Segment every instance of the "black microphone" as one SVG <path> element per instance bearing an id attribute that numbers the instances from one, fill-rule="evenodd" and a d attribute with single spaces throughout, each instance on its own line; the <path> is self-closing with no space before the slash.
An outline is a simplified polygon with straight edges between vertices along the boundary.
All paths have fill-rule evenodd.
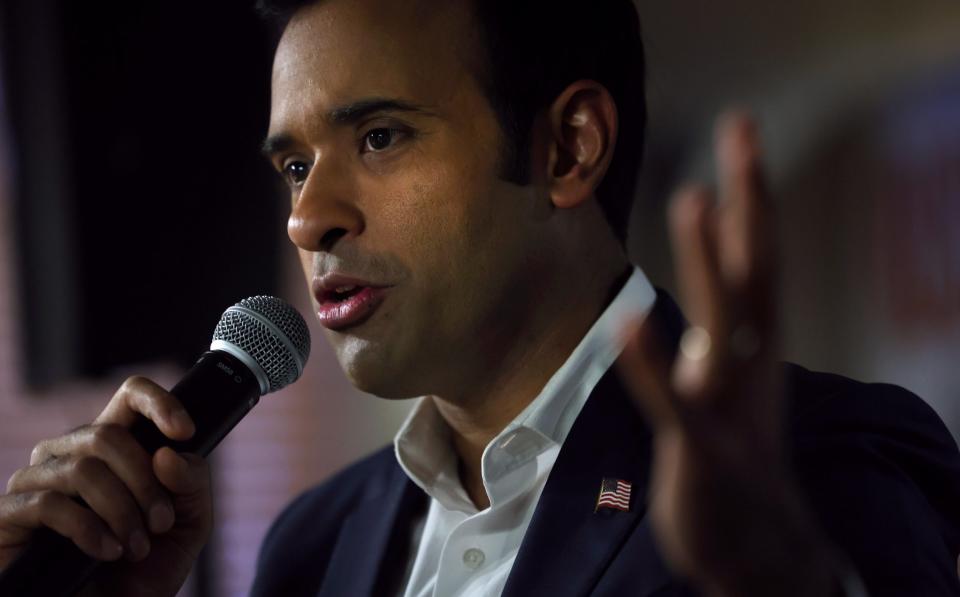
<path id="1" fill-rule="evenodd" d="M 207 456 L 225 436 L 257 403 L 262 395 L 281 389 L 299 378 L 310 352 L 310 337 L 305 321 L 293 307 L 275 297 L 257 296 L 245 299 L 225 311 L 215 330 L 209 352 L 205 352 L 170 392 L 178 398 L 195 423 L 196 431 L 188 441 L 174 441 L 164 436 L 150 420 L 142 416 L 131 428 L 132 436 L 151 454 L 161 447 L 169 446 L 176 451 Z M 24 596 L 70 597 L 79 592 L 101 562 L 85 554 L 69 539 L 43 526 L 35 532 L 23 552 L 0 573 L 0 597 Z"/>

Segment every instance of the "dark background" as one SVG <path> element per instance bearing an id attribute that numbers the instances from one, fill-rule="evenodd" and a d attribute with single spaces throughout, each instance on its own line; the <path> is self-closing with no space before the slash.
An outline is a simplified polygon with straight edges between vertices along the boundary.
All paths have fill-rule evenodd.
<path id="1" fill-rule="evenodd" d="M 7 95 L 16 161 L 13 175 L 22 313 L 25 318 L 25 377 L 31 386 L 46 386 L 77 376 L 101 376 L 119 367 L 155 359 L 187 364 L 204 349 L 222 310 L 246 296 L 276 293 L 279 278 L 276 265 L 279 227 L 264 224 L 280 214 L 271 172 L 258 152 L 268 116 L 271 48 L 267 28 L 247 2 L 213 1 L 182 3 L 152 0 L 131 2 L 79 2 L 68 0 L 6 0 L 3 4 L 3 48 Z"/>

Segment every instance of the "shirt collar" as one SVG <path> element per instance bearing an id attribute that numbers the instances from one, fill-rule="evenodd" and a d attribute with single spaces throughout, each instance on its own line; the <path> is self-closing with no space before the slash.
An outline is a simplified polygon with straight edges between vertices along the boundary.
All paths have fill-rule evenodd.
<path id="1" fill-rule="evenodd" d="M 623 331 L 629 323 L 645 317 L 652 307 L 656 298 L 656 292 L 640 267 L 634 267 L 631 276 L 564 363 L 552 376 L 538 395 L 484 450 L 481 464 L 487 492 L 492 498 L 491 484 L 552 446 L 562 445 L 574 422 L 594 387 L 622 350 L 624 344 Z M 419 400 L 396 435 L 394 442 L 397 460 L 410 479 L 430 495 L 446 506 L 459 508 L 471 503 L 459 481 L 456 458 L 450 438 L 450 429 L 439 414 L 432 399 L 425 396 Z"/>

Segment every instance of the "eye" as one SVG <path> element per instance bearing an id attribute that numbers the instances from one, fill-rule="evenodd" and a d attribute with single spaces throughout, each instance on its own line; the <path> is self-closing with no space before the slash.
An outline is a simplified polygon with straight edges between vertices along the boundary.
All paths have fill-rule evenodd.
<path id="1" fill-rule="evenodd" d="M 287 182 L 292 186 L 299 186 L 305 182 L 309 174 L 309 167 L 306 163 L 299 161 L 292 161 L 283 166 L 282 175 Z"/>
<path id="2" fill-rule="evenodd" d="M 371 130 L 364 135 L 361 151 L 380 152 L 390 147 L 402 133 L 401 129 L 385 128 L 377 128 Z"/>

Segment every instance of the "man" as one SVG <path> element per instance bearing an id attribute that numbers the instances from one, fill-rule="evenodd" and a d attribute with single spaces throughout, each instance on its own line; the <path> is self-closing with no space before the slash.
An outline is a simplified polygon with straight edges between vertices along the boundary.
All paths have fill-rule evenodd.
<path id="1" fill-rule="evenodd" d="M 686 318 L 626 258 L 622 241 L 643 130 L 641 55 L 636 14 L 630 1 L 516 3 L 461 0 L 310 0 L 277 7 L 286 22 L 274 62 L 268 157 L 290 186 L 290 229 L 321 322 L 344 370 L 357 387 L 392 400 L 422 396 L 391 450 L 381 451 L 296 500 L 280 517 L 264 543 L 254 595 L 540 595 L 622 594 L 641 595 L 853 595 L 863 580 L 872 595 L 956 595 L 960 521 L 952 505 L 960 494 L 960 461 L 953 441 L 930 409 L 903 389 L 863 384 L 776 363 L 774 236 L 760 176 L 758 140 L 749 119 L 731 114 L 718 127 L 719 206 L 708 189 L 690 186 L 675 198 L 671 221 Z M 29 466 L 15 473 L 0 504 L 0 566 L 12 559 L 33 528 L 47 524 L 102 560 L 122 560 L 101 570 L 89 592 L 100 595 L 174 595 L 211 528 L 209 484 L 204 462 L 163 449 L 150 456 L 133 444 L 125 430 L 140 412 L 172 438 L 188 437 L 193 427 L 172 396 L 145 379 L 126 382 L 93 425 L 36 446 Z M 68 496 L 81 495 L 93 511 L 78 507 Z"/>

